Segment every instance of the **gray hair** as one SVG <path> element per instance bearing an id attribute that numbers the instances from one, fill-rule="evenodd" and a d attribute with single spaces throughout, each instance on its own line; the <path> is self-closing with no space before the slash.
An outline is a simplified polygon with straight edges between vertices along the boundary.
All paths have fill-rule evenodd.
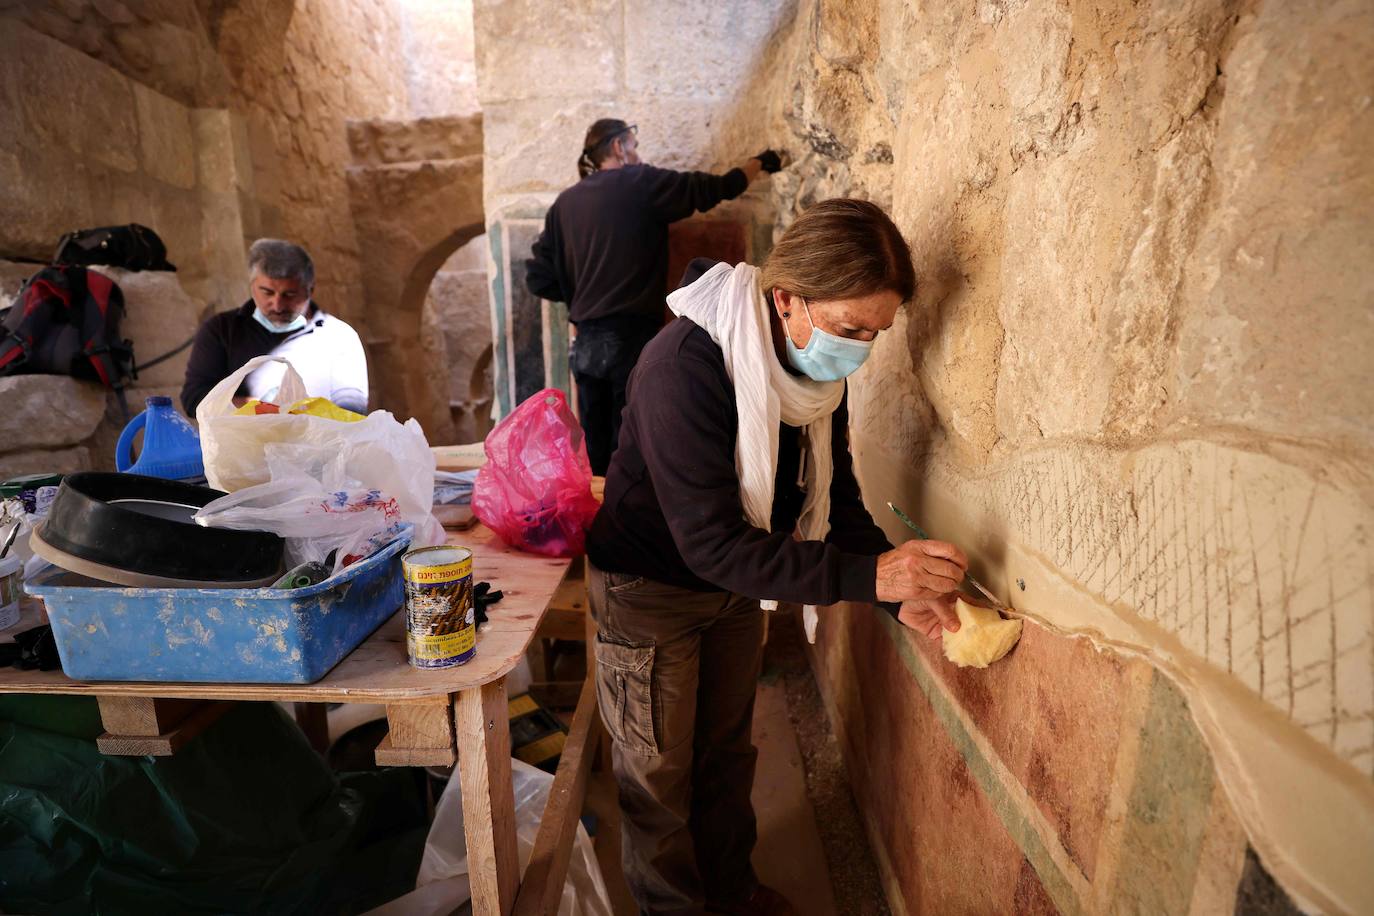
<path id="1" fill-rule="evenodd" d="M 290 242 L 278 239 L 263 238 L 254 242 L 248 252 L 250 284 L 253 276 L 258 274 L 274 280 L 296 280 L 308 290 L 313 290 L 315 275 L 312 259 L 303 247 Z"/>

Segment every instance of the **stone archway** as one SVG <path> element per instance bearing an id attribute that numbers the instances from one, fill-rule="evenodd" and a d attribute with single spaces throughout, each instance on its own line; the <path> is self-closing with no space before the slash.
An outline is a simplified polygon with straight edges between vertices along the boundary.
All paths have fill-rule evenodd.
<path id="1" fill-rule="evenodd" d="M 491 377 L 493 346 L 488 268 L 488 238 L 484 233 L 467 242 L 445 261 L 429 286 L 423 307 L 422 332 L 428 365 L 441 368 L 440 382 L 448 397 L 448 407 L 454 430 L 454 443 L 478 442 L 490 430 L 494 390 Z"/>
<path id="2" fill-rule="evenodd" d="M 432 443 L 449 442 L 455 436 L 446 388 L 441 384 L 450 367 L 431 365 L 421 328 L 423 307 L 431 282 L 447 258 L 485 229 L 482 202 L 482 136 L 480 115 L 400 121 L 351 122 L 348 133 L 354 164 L 348 171 L 350 202 L 359 243 L 365 295 L 365 336 L 374 383 L 373 404 L 419 420 Z"/>

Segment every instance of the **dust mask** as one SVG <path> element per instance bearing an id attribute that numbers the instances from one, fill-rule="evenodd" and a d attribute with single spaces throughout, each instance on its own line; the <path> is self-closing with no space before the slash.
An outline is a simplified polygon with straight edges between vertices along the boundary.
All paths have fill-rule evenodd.
<path id="1" fill-rule="evenodd" d="M 307 320 L 304 312 L 296 317 L 293 321 L 284 326 L 277 326 L 255 306 L 253 316 L 256 321 L 270 332 L 279 334 L 303 330 L 307 325 Z"/>
<path id="2" fill-rule="evenodd" d="M 789 361 L 793 367 L 815 381 L 830 382 L 841 380 L 856 371 L 868 359 L 874 341 L 861 341 L 840 337 L 826 332 L 816 327 L 809 311 L 809 305 L 801 299 L 812 331 L 807 347 L 799 349 L 793 342 L 785 324 L 787 351 Z"/>

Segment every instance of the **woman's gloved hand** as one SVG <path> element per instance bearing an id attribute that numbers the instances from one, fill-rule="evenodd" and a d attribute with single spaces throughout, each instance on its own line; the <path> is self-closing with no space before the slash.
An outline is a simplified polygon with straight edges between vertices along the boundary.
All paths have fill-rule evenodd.
<path id="1" fill-rule="evenodd" d="M 760 162 L 762 171 L 770 174 L 775 173 L 781 170 L 783 166 L 781 158 L 778 152 L 772 149 L 767 149 L 753 157 Z"/>

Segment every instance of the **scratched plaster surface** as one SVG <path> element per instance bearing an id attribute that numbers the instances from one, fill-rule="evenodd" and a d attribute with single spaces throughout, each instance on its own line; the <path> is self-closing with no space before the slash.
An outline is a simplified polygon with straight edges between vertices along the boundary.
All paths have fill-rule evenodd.
<path id="1" fill-rule="evenodd" d="M 1119 605 L 1179 636 L 1185 647 L 1243 682 L 1311 734 L 1369 775 L 1374 766 L 1374 671 L 1369 626 L 1369 584 L 1374 568 L 1367 539 L 1369 517 L 1343 492 L 1269 457 L 1185 440 L 1122 454 L 1096 449 L 1073 452 L 1050 448 L 1018 455 L 992 474 L 968 475 L 948 467 L 932 466 L 930 485 L 948 491 L 978 521 L 987 543 L 1013 536 L 1108 605 Z M 1033 597 L 1007 591 L 1013 601 L 1034 608 Z"/>
<path id="2" fill-rule="evenodd" d="M 999 542 L 1032 550 L 1107 606 L 1123 607 L 1180 638 L 1187 649 L 1234 676 L 1367 776 L 1374 774 L 1374 479 L 1368 470 L 1374 451 L 1374 280 L 1356 265 L 1374 262 L 1374 174 L 1362 153 L 1373 139 L 1374 15 L 1358 1 L 1316 5 L 1196 0 L 1101 9 L 1075 2 L 980 3 L 912 8 L 899 3 L 803 5 L 798 26 L 772 52 L 789 75 L 789 93 L 775 89 L 776 124 L 791 132 L 797 168 L 773 189 L 784 217 L 831 193 L 852 193 L 888 201 L 915 254 L 923 290 L 854 385 L 855 438 L 871 478 L 888 481 L 920 479 L 957 495 L 982 566 L 996 575 Z"/>

